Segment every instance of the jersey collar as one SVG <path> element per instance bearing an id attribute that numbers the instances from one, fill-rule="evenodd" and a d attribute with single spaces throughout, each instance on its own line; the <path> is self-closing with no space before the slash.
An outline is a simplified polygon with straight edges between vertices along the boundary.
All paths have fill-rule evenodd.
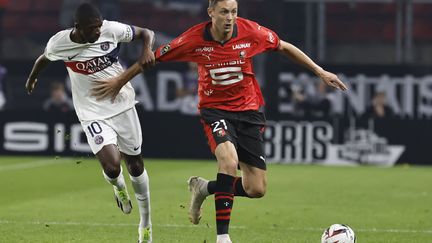
<path id="1" fill-rule="evenodd" d="M 210 31 L 211 26 L 211 22 L 210 22 L 205 26 L 203 36 L 204 40 L 209 41 L 217 41 L 213 39 L 213 38 Z M 233 29 L 233 33 L 231 38 L 225 42 L 223 43 L 217 42 L 220 43 L 222 45 L 226 44 L 228 42 L 232 39 L 238 36 L 238 30 L 237 25 L 235 22 Z"/>

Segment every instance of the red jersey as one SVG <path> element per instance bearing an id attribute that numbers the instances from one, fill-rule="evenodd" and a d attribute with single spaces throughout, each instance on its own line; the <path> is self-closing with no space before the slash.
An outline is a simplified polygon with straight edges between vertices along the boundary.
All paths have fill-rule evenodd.
<path id="1" fill-rule="evenodd" d="M 252 57 L 260 53 L 270 50 L 275 50 L 279 45 L 279 38 L 276 33 L 252 21 L 241 18 L 237 18 L 232 37 L 231 39 L 223 43 L 218 42 L 213 39 L 210 33 L 211 22 L 207 22 L 199 24 L 191 28 L 172 41 L 167 45 L 159 47 L 156 51 L 155 55 L 158 61 L 181 61 L 194 62 L 198 64 L 198 79 L 199 109 L 204 108 L 213 108 L 230 111 L 258 110 L 264 103 L 263 97 L 258 83 L 253 72 Z"/>

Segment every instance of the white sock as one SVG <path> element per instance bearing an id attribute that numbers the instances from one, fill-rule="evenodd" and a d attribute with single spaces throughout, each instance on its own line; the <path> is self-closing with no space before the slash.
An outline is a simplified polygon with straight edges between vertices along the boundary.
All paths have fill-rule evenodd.
<path id="1" fill-rule="evenodd" d="M 223 241 L 229 240 L 230 243 L 231 241 L 229 235 L 230 234 L 220 234 L 222 235 L 217 235 L 217 241 L 221 241 L 225 240 Z"/>
<path id="2" fill-rule="evenodd" d="M 146 170 L 144 169 L 143 173 L 137 177 L 135 177 L 131 175 L 129 175 L 131 180 L 132 185 L 135 192 L 136 197 L 140 215 L 140 227 L 151 227 L 151 220 L 150 213 L 151 209 L 150 204 L 150 199 L 149 178 Z"/>
<path id="3" fill-rule="evenodd" d="M 126 187 L 124 178 L 122 172 L 123 171 L 121 165 L 120 167 L 120 173 L 118 177 L 116 178 L 111 178 L 105 174 L 106 173 L 102 170 L 104 178 L 105 178 L 107 182 L 116 187 L 118 188 L 116 189 L 122 190 Z"/>

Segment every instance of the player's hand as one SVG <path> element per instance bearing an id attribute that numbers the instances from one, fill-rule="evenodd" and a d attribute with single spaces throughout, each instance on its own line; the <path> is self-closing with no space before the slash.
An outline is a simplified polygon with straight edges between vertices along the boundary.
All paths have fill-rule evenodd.
<path id="1" fill-rule="evenodd" d="M 114 79 L 100 80 L 96 80 L 94 86 L 91 90 L 91 95 L 95 96 L 98 101 L 101 100 L 110 98 L 112 103 L 114 103 L 114 101 L 119 93 L 122 86 L 117 84 L 119 83 L 117 79 L 113 78 Z"/>
<path id="2" fill-rule="evenodd" d="M 144 53 L 143 57 L 139 60 L 139 61 L 142 71 L 147 70 L 155 66 L 156 63 L 155 58 L 153 51 L 152 52 L 150 48 L 148 48 Z"/>
<path id="3" fill-rule="evenodd" d="M 37 79 L 34 79 L 28 78 L 26 82 L 25 87 L 29 95 L 33 92 L 34 89 L 37 82 Z"/>
<path id="4" fill-rule="evenodd" d="M 323 70 L 319 73 L 319 77 L 328 85 L 334 88 L 344 91 L 348 89 L 346 85 L 334 74 L 330 72 Z"/>

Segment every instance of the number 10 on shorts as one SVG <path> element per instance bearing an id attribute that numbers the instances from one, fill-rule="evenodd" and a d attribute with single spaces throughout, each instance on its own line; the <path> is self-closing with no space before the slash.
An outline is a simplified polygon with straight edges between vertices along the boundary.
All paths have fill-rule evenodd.
<path id="1" fill-rule="evenodd" d="M 93 137 L 96 135 L 94 134 L 100 134 L 102 132 L 102 128 L 98 122 L 92 122 L 87 128 L 92 138 Z"/>

